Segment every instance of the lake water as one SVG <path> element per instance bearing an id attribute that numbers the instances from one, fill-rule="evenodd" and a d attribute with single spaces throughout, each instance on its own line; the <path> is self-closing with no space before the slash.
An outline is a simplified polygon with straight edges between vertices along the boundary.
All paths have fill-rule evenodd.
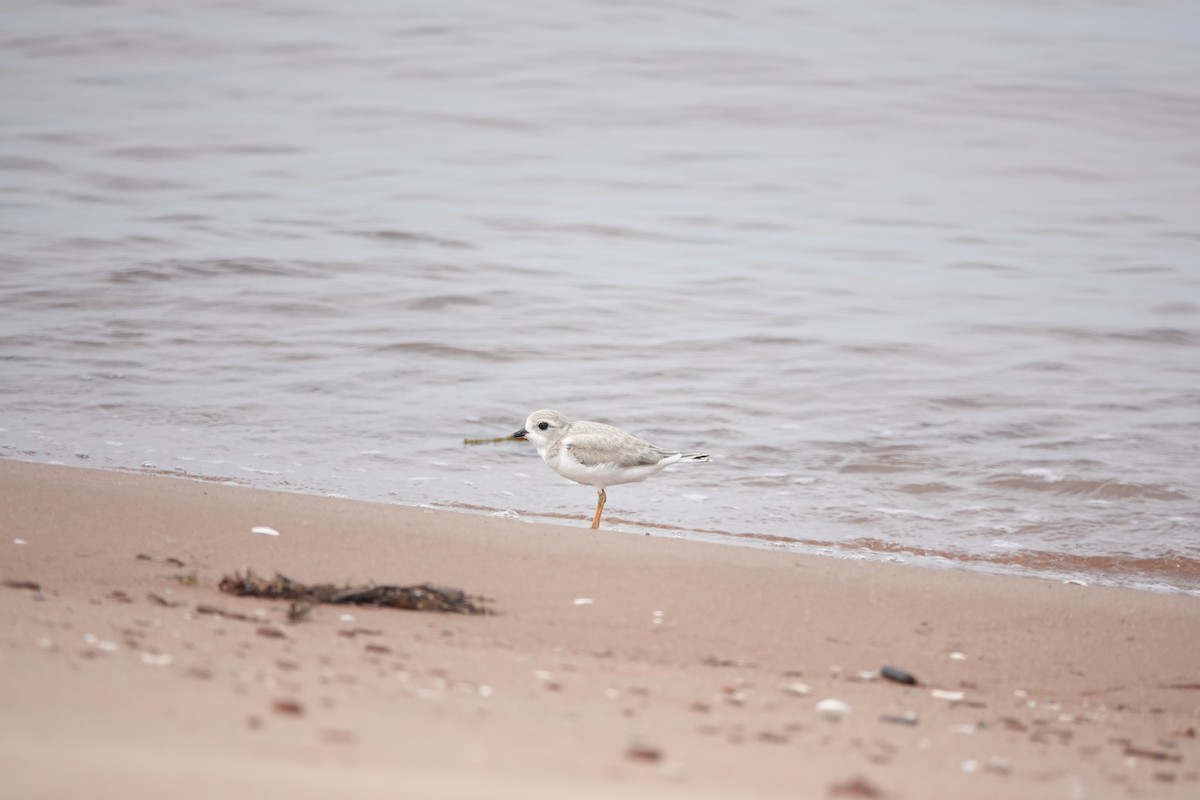
<path id="1" fill-rule="evenodd" d="M 710 452 L 714 459 L 609 491 L 606 528 L 779 548 L 1200 593 L 1200 5 L 1190 2 L 662 2 L 127 2 L 6 5 L 0 50 L 0 457 L 238 481 L 249 485 L 587 525 L 596 494 L 555 476 L 524 443 L 464 447 L 463 438 L 507 435 L 542 406 L 623 426 L 667 447 Z"/>

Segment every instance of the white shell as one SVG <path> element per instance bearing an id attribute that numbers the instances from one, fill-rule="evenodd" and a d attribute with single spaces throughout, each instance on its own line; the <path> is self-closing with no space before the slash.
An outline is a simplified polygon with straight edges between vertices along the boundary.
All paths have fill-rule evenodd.
<path id="1" fill-rule="evenodd" d="M 832 698 L 826 698 L 817 703 L 816 709 L 824 718 L 832 720 L 840 720 L 851 712 L 851 706 L 843 700 Z"/>

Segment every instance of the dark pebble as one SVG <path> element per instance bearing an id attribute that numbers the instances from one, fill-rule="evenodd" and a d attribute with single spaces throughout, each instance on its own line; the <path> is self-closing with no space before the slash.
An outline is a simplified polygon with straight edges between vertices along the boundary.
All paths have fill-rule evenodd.
<path id="1" fill-rule="evenodd" d="M 917 685 L 918 681 L 913 675 L 901 669 L 889 666 L 885 666 L 881 668 L 880 674 L 886 679 L 906 685 Z"/>

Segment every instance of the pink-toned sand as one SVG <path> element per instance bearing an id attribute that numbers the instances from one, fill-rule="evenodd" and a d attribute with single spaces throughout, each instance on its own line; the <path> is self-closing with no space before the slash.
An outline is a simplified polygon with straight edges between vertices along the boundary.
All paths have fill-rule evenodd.
<path id="1" fill-rule="evenodd" d="M 768 797 L 1012 798 L 1200 797 L 1200 599 L 842 560 L 600 531 L 484 517 L 230 487 L 176 479 L 0 461 L 0 798 L 485 798 Z M 477 616 L 322 605 L 303 622 L 288 622 L 288 603 L 234 597 L 217 590 L 221 577 L 247 568 L 309 582 L 453 585 L 490 599 L 493 615 Z M 876 676 L 883 664 L 910 671 L 922 685 L 905 686 Z M 826 698 L 849 704 L 842 719 L 825 718 L 817 707 Z M 277 537 L 250 532 L 255 525 L 277 529 Z"/>

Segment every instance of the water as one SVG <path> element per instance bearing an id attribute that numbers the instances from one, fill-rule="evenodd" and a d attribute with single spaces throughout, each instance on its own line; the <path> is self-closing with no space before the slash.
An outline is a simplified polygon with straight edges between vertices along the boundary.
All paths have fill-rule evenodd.
<path id="1" fill-rule="evenodd" d="M 605 523 L 615 529 L 809 551 L 1200 593 L 1200 23 L 1196 4 L 960 2 L 627 4 L 623 3 L 127 2 L 9 4 L 0 14 L 0 456 L 174 475 L 586 525 L 595 494 L 552 475 L 527 445 L 462 446 L 462 438 L 507 435 L 541 406 L 627 427 L 662 445 L 711 452 L 715 460 L 610 491 Z"/>

